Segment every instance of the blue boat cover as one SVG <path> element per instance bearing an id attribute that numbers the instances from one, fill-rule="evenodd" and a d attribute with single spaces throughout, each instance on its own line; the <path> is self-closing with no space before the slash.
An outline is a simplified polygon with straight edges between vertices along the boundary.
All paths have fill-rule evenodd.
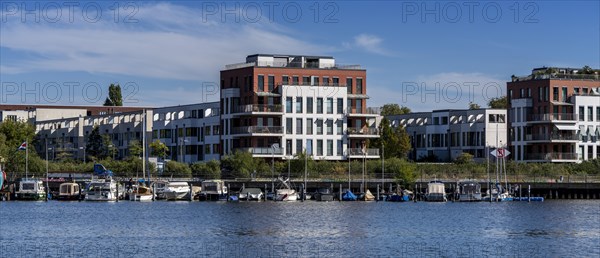
<path id="1" fill-rule="evenodd" d="M 351 190 L 345 190 L 347 191 L 343 194 L 342 199 L 342 200 L 347 201 L 355 201 L 357 200 L 357 196 L 350 191 Z"/>
<path id="2" fill-rule="evenodd" d="M 94 175 L 100 176 L 111 177 L 113 176 L 113 172 L 112 171 L 107 169 L 101 164 L 95 164 L 94 167 Z"/>

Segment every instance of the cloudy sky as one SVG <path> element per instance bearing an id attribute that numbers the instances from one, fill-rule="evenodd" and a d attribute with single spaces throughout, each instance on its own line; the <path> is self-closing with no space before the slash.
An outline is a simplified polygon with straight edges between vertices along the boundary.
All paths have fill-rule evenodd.
<path id="1" fill-rule="evenodd" d="M 513 75 L 527 75 L 532 68 L 541 66 L 600 67 L 600 5 L 597 1 L 497 2 L 390 2 L 386 1 L 318 2 L 187 2 L 136 2 L 116 4 L 112 2 L 0 2 L 0 104 L 103 104 L 109 83 L 122 84 L 125 106 L 166 106 L 218 100 L 219 71 L 227 64 L 243 62 L 246 56 L 257 53 L 331 55 L 341 64 L 360 64 L 367 69 L 369 106 L 380 106 L 386 103 L 397 103 L 419 111 L 448 108 L 466 108 L 471 101 L 484 105 L 489 98 L 503 94 L 506 81 Z"/>

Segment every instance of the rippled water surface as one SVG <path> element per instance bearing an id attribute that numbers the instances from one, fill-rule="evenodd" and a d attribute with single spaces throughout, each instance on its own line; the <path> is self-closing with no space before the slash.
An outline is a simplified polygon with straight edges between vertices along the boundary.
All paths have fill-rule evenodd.
<path id="1" fill-rule="evenodd" d="M 374 203 L 307 202 L 285 203 L 262 202 L 254 203 L 164 202 L 138 203 L 124 201 L 116 203 L 60 202 L 0 202 L 0 257 L 199 257 L 206 256 L 229 257 L 404 257 L 479 257 L 483 256 L 526 257 L 600 257 L 600 202 L 591 200 L 563 200 L 538 203 Z"/>

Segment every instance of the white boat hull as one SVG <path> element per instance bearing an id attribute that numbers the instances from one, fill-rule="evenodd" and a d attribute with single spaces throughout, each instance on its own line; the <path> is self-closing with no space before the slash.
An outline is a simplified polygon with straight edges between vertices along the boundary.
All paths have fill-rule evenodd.
<path id="1" fill-rule="evenodd" d="M 139 195 L 131 194 L 130 197 L 130 201 L 139 201 L 143 202 L 152 201 L 152 195 Z"/>
<path id="2" fill-rule="evenodd" d="M 92 193 L 87 193 L 85 199 L 85 201 L 116 201 L 116 195 L 113 193 L 105 193 L 107 192 L 101 193 L 94 192 Z"/>
<path id="3" fill-rule="evenodd" d="M 164 194 L 165 199 L 170 200 L 180 200 L 184 199 L 187 194 L 190 192 L 188 191 L 184 192 L 166 191 L 162 193 Z"/>
<path id="4" fill-rule="evenodd" d="M 282 190 L 277 190 L 277 194 L 276 199 L 278 201 L 297 201 L 298 199 L 298 195 L 296 191 L 292 189 L 280 189 Z"/>

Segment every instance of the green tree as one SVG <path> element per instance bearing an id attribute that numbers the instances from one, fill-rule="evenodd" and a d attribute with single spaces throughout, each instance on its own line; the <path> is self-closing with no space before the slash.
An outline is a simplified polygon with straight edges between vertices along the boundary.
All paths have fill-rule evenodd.
<path id="1" fill-rule="evenodd" d="M 386 173 L 392 173 L 397 182 L 405 187 L 411 187 L 415 181 L 416 177 L 416 171 L 417 167 L 415 163 L 408 161 L 404 159 L 394 158 L 389 158 L 391 159 L 386 159 L 385 164 Z"/>
<path id="2" fill-rule="evenodd" d="M 151 155 L 157 157 L 159 157 L 163 159 L 168 155 L 169 148 L 164 143 L 159 140 L 156 140 L 149 144 L 149 146 L 151 149 Z"/>
<path id="3" fill-rule="evenodd" d="M 18 151 L 19 146 L 26 140 L 28 143 L 28 147 L 29 175 L 41 176 L 40 172 L 46 172 L 42 161 L 38 156 L 34 146 L 39 146 L 35 133 L 35 129 L 33 125 L 25 121 L 18 121 L 6 120 L 0 123 L 0 157 L 4 158 L 5 164 L 4 168 L 7 172 L 18 173 L 23 173 L 23 177 L 25 170 L 26 151 Z"/>
<path id="4" fill-rule="evenodd" d="M 391 126 L 389 120 L 384 117 L 380 123 L 379 127 L 380 133 L 380 138 L 376 139 L 372 141 L 370 147 L 375 148 L 381 149 L 383 144 L 384 150 L 384 158 L 392 158 L 390 157 L 405 158 L 408 154 L 412 148 L 409 136 L 404 127 L 400 126 L 393 128 Z"/>
<path id="5" fill-rule="evenodd" d="M 204 179 L 220 179 L 221 177 L 221 171 L 220 164 L 218 160 L 211 160 L 207 162 L 198 162 L 191 165 L 192 174 L 194 177 L 198 177 Z"/>
<path id="6" fill-rule="evenodd" d="M 129 155 L 129 156 L 134 157 L 141 157 L 142 155 L 143 149 L 141 144 L 139 140 L 134 140 L 136 139 L 129 141 L 128 149 Z"/>
<path id="7" fill-rule="evenodd" d="M 583 66 L 585 67 L 582 67 L 581 71 L 577 72 L 580 74 L 593 74 L 594 72 L 592 68 L 587 65 Z"/>
<path id="8" fill-rule="evenodd" d="M 380 116 L 398 115 L 411 113 L 411 109 L 407 107 L 392 103 L 388 103 L 390 104 L 385 104 L 381 109 Z"/>
<path id="9" fill-rule="evenodd" d="M 258 160 L 253 159 L 252 154 L 248 152 L 236 151 L 233 154 L 223 157 L 221 162 L 223 169 L 224 177 L 245 178 L 249 178 L 251 174 L 257 169 L 258 165 Z M 260 173 L 265 171 L 256 171 Z"/>
<path id="10" fill-rule="evenodd" d="M 508 107 L 508 105 L 507 96 L 503 96 L 499 97 L 490 99 L 488 103 L 488 107 L 496 109 L 507 109 Z"/>
<path id="11" fill-rule="evenodd" d="M 104 153 L 104 149 L 103 138 L 99 131 L 99 126 L 95 125 L 89 135 L 87 140 L 86 147 L 86 155 L 90 156 L 91 160 L 100 159 L 105 155 Z"/>
<path id="12" fill-rule="evenodd" d="M 190 167 L 187 164 L 175 161 L 169 161 L 168 163 L 167 161 L 165 172 L 162 174 L 174 177 L 183 177 L 188 178 L 192 176 L 192 171 Z"/>
<path id="13" fill-rule="evenodd" d="M 481 108 L 479 104 L 472 102 L 469 103 L 469 108 L 470 110 L 479 109 Z"/>
<path id="14" fill-rule="evenodd" d="M 121 88 L 119 84 L 110 84 L 109 89 L 108 96 L 105 101 L 104 106 L 123 106 L 123 101 L 122 97 Z"/>
<path id="15" fill-rule="evenodd" d="M 457 164 L 469 164 L 473 162 L 473 157 L 475 157 L 471 154 L 463 152 L 456 158 L 454 162 Z"/>

